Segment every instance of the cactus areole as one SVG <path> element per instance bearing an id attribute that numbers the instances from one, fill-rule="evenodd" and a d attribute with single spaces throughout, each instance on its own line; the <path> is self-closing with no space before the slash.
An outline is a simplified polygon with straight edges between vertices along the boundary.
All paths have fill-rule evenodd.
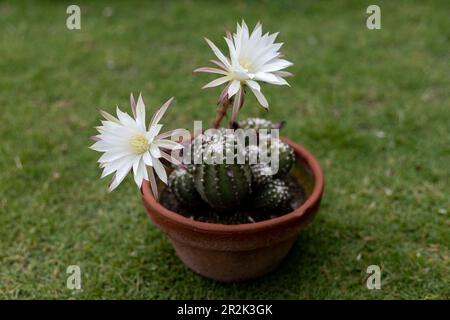
<path id="1" fill-rule="evenodd" d="M 297 166 L 309 173 L 312 180 L 312 186 L 305 199 L 299 206 L 284 214 L 263 221 L 234 224 L 202 222 L 168 209 L 155 199 L 148 182 L 144 181 L 141 191 L 144 205 L 151 219 L 157 227 L 167 234 L 175 248 L 177 254 L 186 265 L 194 271 L 206 277 L 227 282 L 239 281 L 259 277 L 273 270 L 286 256 L 302 228 L 313 218 L 319 207 L 324 185 L 324 178 L 320 165 L 309 151 L 287 139 L 281 140 L 292 149 L 293 159 Z M 263 212 L 283 209 L 287 205 L 288 187 L 282 178 L 276 177 L 258 186 L 254 185 L 254 176 L 251 166 L 229 166 L 213 164 L 179 169 L 169 179 L 170 190 L 178 200 L 186 204 L 194 215 L 203 206 L 215 206 L 217 214 L 227 214 L 231 208 L 226 203 L 235 203 L 234 210 L 252 202 L 256 211 Z M 221 197 L 216 193 L 212 190 L 220 190 Z"/>

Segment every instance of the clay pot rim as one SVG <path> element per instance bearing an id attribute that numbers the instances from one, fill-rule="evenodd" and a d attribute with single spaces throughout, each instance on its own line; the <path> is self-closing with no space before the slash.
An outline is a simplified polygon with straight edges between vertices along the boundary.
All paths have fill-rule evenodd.
<path id="1" fill-rule="evenodd" d="M 141 190 L 143 200 L 154 212 L 159 214 L 168 220 L 185 228 L 216 233 L 231 233 L 254 232 L 274 227 L 301 218 L 308 218 L 303 216 L 311 213 L 315 210 L 311 210 L 319 201 L 323 192 L 324 184 L 324 178 L 322 170 L 317 160 L 308 150 L 301 146 L 286 138 L 281 139 L 291 146 L 294 150 L 296 154 L 300 156 L 312 173 L 314 184 L 313 190 L 305 202 L 299 207 L 293 211 L 278 217 L 267 220 L 251 223 L 239 224 L 231 225 L 196 221 L 169 210 L 156 201 L 150 189 L 149 182 L 144 180 Z"/>

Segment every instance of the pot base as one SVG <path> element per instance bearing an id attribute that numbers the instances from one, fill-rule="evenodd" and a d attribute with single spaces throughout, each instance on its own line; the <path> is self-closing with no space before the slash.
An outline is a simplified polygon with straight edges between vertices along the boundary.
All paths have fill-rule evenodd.
<path id="1" fill-rule="evenodd" d="M 246 251 L 231 251 L 207 250 L 187 245 L 175 240 L 170 240 L 175 249 L 177 255 L 187 267 L 196 273 L 208 278 L 222 282 L 239 282 L 254 279 L 262 276 L 272 271 L 276 268 L 289 252 L 295 242 L 296 237 L 287 240 L 270 247 L 270 249 L 265 247 Z"/>

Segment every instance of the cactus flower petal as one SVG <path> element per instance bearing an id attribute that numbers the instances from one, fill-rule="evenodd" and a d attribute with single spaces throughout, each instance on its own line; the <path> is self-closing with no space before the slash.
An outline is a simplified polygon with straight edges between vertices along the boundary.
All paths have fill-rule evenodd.
<path id="1" fill-rule="evenodd" d="M 99 134 L 93 137 L 95 142 L 90 148 L 103 154 L 98 161 L 103 169 L 102 178 L 113 173 L 114 175 L 109 186 L 109 191 L 114 190 L 124 179 L 129 172 L 133 171 L 135 184 L 140 188 L 144 179 L 150 181 L 155 198 L 158 198 L 155 176 L 152 171 L 154 170 L 157 176 L 165 183 L 167 183 L 167 175 L 163 165 L 159 159 L 162 155 L 160 148 L 175 150 L 182 148 L 182 145 L 174 141 L 163 139 L 176 132 L 180 132 L 181 129 L 174 130 L 168 133 L 159 134 L 162 126 L 159 122 L 174 98 L 169 99 L 154 115 L 147 131 L 145 119 L 145 105 L 141 94 L 136 103 L 132 94 L 130 94 L 130 101 L 133 117 L 117 108 L 116 110 L 117 118 L 102 110 L 101 115 L 106 119 L 102 122 L 102 126 L 97 127 Z M 163 158 L 173 163 L 180 163 L 173 157 L 168 155 Z"/>

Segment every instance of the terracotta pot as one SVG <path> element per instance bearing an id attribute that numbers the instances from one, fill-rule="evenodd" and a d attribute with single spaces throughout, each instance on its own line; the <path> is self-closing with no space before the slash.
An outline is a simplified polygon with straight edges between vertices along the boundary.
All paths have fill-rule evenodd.
<path id="1" fill-rule="evenodd" d="M 235 225 L 227 225 L 194 221 L 167 209 L 157 202 L 152 195 L 148 182 L 144 181 L 142 188 L 142 196 L 144 205 L 153 223 L 167 235 L 180 259 L 192 270 L 206 277 L 225 282 L 240 281 L 259 277 L 275 269 L 290 250 L 301 229 L 313 218 L 319 207 L 324 185 L 323 173 L 318 162 L 309 151 L 287 139 L 282 140 L 287 143 L 295 150 L 297 162 L 312 174 L 313 184 L 312 190 L 304 203 L 298 208 L 292 212 L 272 219 L 259 222 Z"/>

